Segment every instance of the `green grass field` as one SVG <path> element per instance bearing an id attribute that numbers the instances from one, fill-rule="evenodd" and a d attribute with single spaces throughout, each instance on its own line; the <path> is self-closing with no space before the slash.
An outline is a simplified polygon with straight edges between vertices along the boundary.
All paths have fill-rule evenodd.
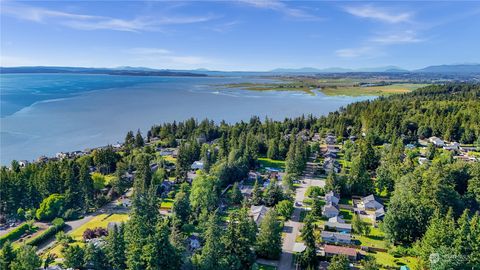
<path id="1" fill-rule="evenodd" d="M 263 168 L 267 167 L 279 169 L 285 170 L 285 161 L 279 160 L 275 160 L 267 158 L 258 158 L 258 161 Z"/>
<path id="2" fill-rule="evenodd" d="M 258 270 L 275 270 L 278 268 L 273 266 L 263 264 L 258 264 Z"/>

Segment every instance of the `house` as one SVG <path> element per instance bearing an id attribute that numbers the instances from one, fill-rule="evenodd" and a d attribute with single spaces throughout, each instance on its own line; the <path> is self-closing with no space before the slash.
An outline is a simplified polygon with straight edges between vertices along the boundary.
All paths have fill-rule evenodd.
<path id="1" fill-rule="evenodd" d="M 339 216 L 334 216 L 336 217 L 332 217 L 327 220 L 330 222 L 341 223 L 345 223 L 345 220 L 343 219 Z"/>
<path id="2" fill-rule="evenodd" d="M 198 236 L 194 234 L 193 234 L 189 236 L 187 240 L 189 245 L 189 249 L 192 251 L 193 251 L 200 248 L 201 247 L 200 240 Z"/>
<path id="3" fill-rule="evenodd" d="M 450 151 L 459 151 L 460 149 L 460 144 L 457 142 L 453 142 L 447 145 L 443 146 L 443 149 Z"/>
<path id="4" fill-rule="evenodd" d="M 256 224 L 259 225 L 261 221 L 262 221 L 269 209 L 269 208 L 263 205 L 258 206 L 252 205 L 250 209 L 250 215 Z"/>
<path id="5" fill-rule="evenodd" d="M 25 167 L 30 163 L 26 160 L 19 160 L 18 163 L 19 166 L 23 168 L 24 167 Z"/>
<path id="6" fill-rule="evenodd" d="M 323 157 L 327 158 L 331 158 L 333 159 L 337 157 L 337 156 L 336 152 L 334 152 L 327 150 L 323 155 Z"/>
<path id="7" fill-rule="evenodd" d="M 323 251 L 325 255 L 325 257 L 332 257 L 335 255 L 344 255 L 348 257 L 351 261 L 356 261 L 358 256 L 358 253 L 355 248 L 337 246 L 331 245 L 326 245 L 323 247 Z"/>
<path id="8" fill-rule="evenodd" d="M 372 216 L 372 220 L 376 221 L 380 220 L 384 220 L 383 219 L 385 215 L 385 211 L 383 206 L 382 208 L 376 210 L 374 214 Z"/>
<path id="9" fill-rule="evenodd" d="M 192 170 L 202 170 L 204 167 L 204 163 L 201 161 L 194 161 L 192 165 L 191 166 Z"/>
<path id="10" fill-rule="evenodd" d="M 405 148 L 408 149 L 412 150 L 415 149 L 416 146 L 413 144 L 409 144 L 405 145 Z"/>
<path id="11" fill-rule="evenodd" d="M 324 205 L 322 211 L 323 215 L 328 218 L 329 218 L 333 217 L 338 216 L 339 212 L 340 212 L 338 208 L 334 205 L 331 203 L 327 203 L 329 204 Z"/>
<path id="12" fill-rule="evenodd" d="M 321 139 L 321 137 L 319 133 L 315 133 L 312 138 L 312 141 L 315 142 L 319 142 Z"/>
<path id="13" fill-rule="evenodd" d="M 353 136 L 349 136 L 349 140 L 353 142 L 356 140 L 357 140 L 357 136 L 351 135 Z"/>
<path id="14" fill-rule="evenodd" d="M 158 164 L 154 163 L 155 164 L 150 164 L 151 173 L 152 172 L 156 172 L 158 170 L 159 166 Z"/>
<path id="15" fill-rule="evenodd" d="M 324 199 L 326 203 L 326 204 L 330 203 L 334 205 L 338 205 L 339 201 L 340 200 L 338 195 L 336 195 L 333 191 L 329 191 L 329 192 L 325 194 Z"/>
<path id="16" fill-rule="evenodd" d="M 344 244 L 350 244 L 351 242 L 351 234 L 347 233 L 343 233 L 326 231 L 325 230 L 321 232 L 321 237 L 323 242 L 329 243 Z"/>
<path id="17" fill-rule="evenodd" d="M 429 138 L 428 141 L 438 147 L 443 147 L 445 144 L 445 142 L 441 139 L 437 137 L 433 136 Z"/>
<path id="18" fill-rule="evenodd" d="M 332 222 L 328 221 L 326 223 L 325 221 L 324 227 L 325 229 L 334 230 L 338 232 L 345 232 L 350 233 L 352 230 L 352 225 L 350 224 L 336 222 Z"/>
<path id="19" fill-rule="evenodd" d="M 324 160 L 323 168 L 327 173 L 332 172 L 338 173 L 340 170 L 340 164 L 335 159 L 328 157 Z"/>
<path id="20" fill-rule="evenodd" d="M 160 151 L 160 155 L 163 156 L 173 156 L 174 151 L 171 149 L 161 149 Z"/>
<path id="21" fill-rule="evenodd" d="M 253 186 L 242 185 L 240 188 L 241 194 L 245 197 L 250 198 L 252 196 L 253 192 Z"/>
<path id="22" fill-rule="evenodd" d="M 370 210 L 375 211 L 379 209 L 383 208 L 383 205 L 376 200 L 373 194 L 362 198 L 360 204 L 359 202 L 358 208 L 362 210 Z"/>
<path id="23" fill-rule="evenodd" d="M 59 159 L 64 159 L 69 157 L 69 154 L 64 152 L 58 152 L 60 153 L 56 153 L 55 157 Z"/>
<path id="24" fill-rule="evenodd" d="M 328 145 L 332 145 L 336 143 L 336 139 L 335 136 L 331 135 L 327 135 L 327 137 L 325 139 L 326 144 Z"/>
<path id="25" fill-rule="evenodd" d="M 427 158 L 423 157 L 419 157 L 418 160 L 418 162 L 420 165 L 428 163 L 429 161 Z"/>
<path id="26" fill-rule="evenodd" d="M 198 175 L 194 172 L 187 172 L 187 180 L 189 183 L 193 182 L 194 179 L 198 177 Z"/>
<path id="27" fill-rule="evenodd" d="M 260 174 L 256 172 L 250 171 L 248 174 L 248 179 L 252 181 L 255 181 L 259 179 L 260 178 Z"/>

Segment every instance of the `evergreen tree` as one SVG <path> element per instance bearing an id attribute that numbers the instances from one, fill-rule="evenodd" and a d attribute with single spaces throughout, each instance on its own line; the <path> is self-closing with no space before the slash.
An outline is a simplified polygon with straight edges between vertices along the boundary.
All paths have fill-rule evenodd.
<path id="1" fill-rule="evenodd" d="M 331 260 L 330 263 L 330 264 L 327 269 L 330 270 L 349 270 L 350 268 L 350 263 L 348 258 L 344 255 L 334 255 Z"/>
<path id="2" fill-rule="evenodd" d="M 84 251 L 80 246 L 76 245 L 68 245 L 62 249 L 62 254 L 64 258 L 64 265 L 69 268 L 73 268 L 75 269 L 82 268 L 84 264 Z"/>
<path id="3" fill-rule="evenodd" d="M 256 226 L 252 219 L 248 215 L 248 208 L 242 208 L 242 209 L 229 215 L 229 222 L 226 231 L 223 236 L 223 241 L 225 249 L 227 265 L 232 269 L 250 269 L 255 260 L 255 253 L 253 249 L 256 237 Z"/>
<path id="4" fill-rule="evenodd" d="M 15 258 L 12 262 L 10 266 L 12 270 L 32 270 L 36 269 L 40 267 L 42 263 L 42 261 L 36 253 L 36 248 L 31 246 L 25 245 L 23 245 L 17 249 L 15 253 L 16 253 L 16 257 Z"/>
<path id="5" fill-rule="evenodd" d="M 200 254 L 194 257 L 194 264 L 201 270 L 219 269 L 220 270 L 224 269 L 228 269 L 228 265 L 226 265 L 224 254 L 225 251 L 223 242 L 221 240 L 222 234 L 222 230 L 220 226 L 220 221 L 218 216 L 216 212 L 214 212 L 210 215 L 206 231 L 204 236 L 205 242 Z"/>
<path id="6" fill-rule="evenodd" d="M 190 203 L 188 195 L 185 192 L 181 191 L 176 194 L 174 202 L 172 208 L 172 219 L 179 223 L 177 225 L 181 226 L 188 223 L 190 215 L 191 210 L 190 207 Z"/>
<path id="7" fill-rule="evenodd" d="M 160 219 L 155 229 L 155 233 L 147 238 L 146 244 L 142 247 L 142 254 L 141 258 L 144 263 L 146 270 L 154 270 L 158 269 L 173 270 L 179 269 L 181 265 L 181 261 L 177 251 L 172 245 L 169 240 L 169 233 L 168 223 Z"/>
<path id="8" fill-rule="evenodd" d="M 301 234 L 305 244 L 306 248 L 301 255 L 300 262 L 303 268 L 311 269 L 315 269 L 317 262 L 316 248 L 314 232 L 313 217 L 308 214 L 304 221 L 304 226 L 302 229 Z"/>
<path id="9" fill-rule="evenodd" d="M 232 203 L 236 205 L 239 204 L 243 201 L 243 196 L 238 185 L 238 182 L 235 182 L 231 190 L 230 197 L 231 204 Z"/>
<path id="10" fill-rule="evenodd" d="M 3 269 L 10 269 L 9 267 L 14 260 L 15 258 L 15 251 L 14 251 L 10 241 L 8 239 L 3 245 L 0 251 L 0 268 Z"/>
<path id="11" fill-rule="evenodd" d="M 96 246 L 92 243 L 90 243 L 85 247 L 84 256 L 84 264 L 85 268 L 89 269 L 100 270 L 105 270 L 109 269 L 109 265 L 108 260 L 102 248 Z"/>
<path id="12" fill-rule="evenodd" d="M 276 212 L 274 209 L 270 209 L 265 216 L 260 225 L 259 233 L 257 237 L 256 248 L 257 256 L 268 259 L 278 259 L 282 251 L 282 233 L 283 229 L 282 224 L 278 221 L 278 217 Z"/>
<path id="13" fill-rule="evenodd" d="M 137 132 L 135 138 L 135 146 L 136 148 L 140 148 L 144 146 L 144 140 L 141 134 L 140 130 L 137 130 Z"/>
<path id="14" fill-rule="evenodd" d="M 251 203 L 254 205 L 260 205 L 262 202 L 262 192 L 260 188 L 257 180 L 256 179 L 252 192 L 252 196 Z"/>
<path id="15" fill-rule="evenodd" d="M 125 265 L 126 260 L 125 251 L 126 245 L 124 237 L 124 225 L 122 224 L 119 226 L 115 225 L 109 232 L 106 238 L 105 251 L 106 255 L 109 264 L 113 270 L 122 270 L 126 269 L 126 263 Z"/>

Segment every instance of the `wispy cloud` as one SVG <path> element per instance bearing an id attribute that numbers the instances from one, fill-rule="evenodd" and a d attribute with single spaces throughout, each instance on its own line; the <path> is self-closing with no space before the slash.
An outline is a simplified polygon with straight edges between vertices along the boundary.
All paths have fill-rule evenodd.
<path id="1" fill-rule="evenodd" d="M 170 50 L 162 48 L 146 48 L 140 47 L 138 48 L 132 48 L 125 51 L 125 52 L 134 56 L 135 60 L 146 63 L 159 63 L 168 64 L 168 66 L 177 67 L 187 68 L 191 68 L 194 66 L 211 63 L 212 61 L 204 57 L 199 56 L 185 55 L 180 55 Z"/>
<path id="2" fill-rule="evenodd" d="M 365 5 L 363 6 L 348 6 L 344 8 L 346 12 L 350 13 L 352 15 L 362 18 L 372 19 L 388 23 L 399 23 L 410 22 L 414 14 L 410 12 L 403 12 L 393 11 L 377 7 L 370 5 Z"/>
<path id="3" fill-rule="evenodd" d="M 159 30 L 159 27 L 167 25 L 200 23 L 208 21 L 216 18 L 212 15 L 200 16 L 158 16 L 154 18 L 150 17 L 139 17 L 131 19 L 116 18 L 104 16 L 98 16 L 66 12 L 9 2 L 2 2 L 2 6 L 1 13 L 7 15 L 20 19 L 32 21 L 40 23 L 55 23 L 79 30 L 109 30 L 134 32 Z"/>
<path id="4" fill-rule="evenodd" d="M 388 45 L 402 44 L 409 43 L 416 43 L 425 41 L 425 39 L 422 39 L 417 36 L 416 32 L 409 30 L 405 31 L 403 31 L 396 33 L 380 36 L 376 36 L 371 39 L 371 41 L 376 43 Z"/>
<path id="5" fill-rule="evenodd" d="M 240 21 L 234 20 L 236 21 L 231 21 L 216 25 L 206 27 L 206 28 L 216 32 L 223 33 L 231 31 L 235 26 L 241 23 Z"/>
<path id="6" fill-rule="evenodd" d="M 283 2 L 278 0 L 238 0 L 238 1 L 249 5 L 257 8 L 273 10 L 284 14 L 289 17 L 298 19 L 309 20 L 316 20 L 320 18 L 302 9 L 297 8 L 293 8 L 289 6 Z"/>
<path id="7" fill-rule="evenodd" d="M 352 48 L 348 48 L 336 50 L 335 53 L 338 56 L 344 58 L 355 58 L 365 56 L 372 56 L 373 51 L 374 52 L 373 48 L 368 46 L 363 46 L 365 47 Z"/>

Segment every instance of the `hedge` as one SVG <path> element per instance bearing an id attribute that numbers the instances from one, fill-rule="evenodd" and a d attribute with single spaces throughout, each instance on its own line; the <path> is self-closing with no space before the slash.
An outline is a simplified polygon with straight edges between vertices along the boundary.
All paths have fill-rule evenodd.
<path id="1" fill-rule="evenodd" d="M 58 232 L 63 229 L 65 225 L 64 221 L 60 218 L 57 218 L 52 221 L 53 225 L 43 232 L 35 237 L 30 239 L 25 243 L 32 246 L 37 246 L 43 242 L 51 237 L 52 237 Z"/>
<path id="2" fill-rule="evenodd" d="M 16 241 L 19 238 L 28 230 L 30 229 L 30 224 L 26 223 L 24 223 L 12 230 L 6 234 L 0 237 L 0 247 L 2 247 L 4 243 L 8 240 L 9 240 L 12 242 Z"/>

